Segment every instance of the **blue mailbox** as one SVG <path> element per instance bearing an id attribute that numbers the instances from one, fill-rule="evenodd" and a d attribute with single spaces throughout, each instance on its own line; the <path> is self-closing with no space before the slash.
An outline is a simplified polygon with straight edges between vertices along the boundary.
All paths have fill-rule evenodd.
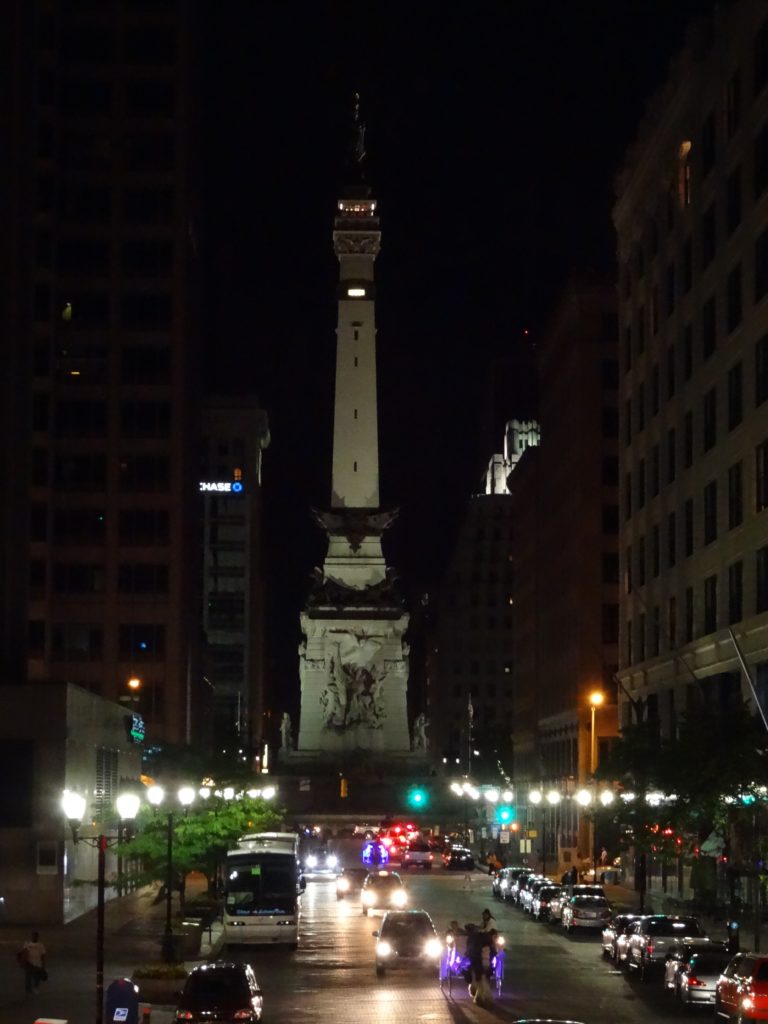
<path id="1" fill-rule="evenodd" d="M 130 979 L 117 979 L 109 985 L 106 994 L 106 1003 L 105 1024 L 138 1024 L 139 1018 L 139 989 Z"/>

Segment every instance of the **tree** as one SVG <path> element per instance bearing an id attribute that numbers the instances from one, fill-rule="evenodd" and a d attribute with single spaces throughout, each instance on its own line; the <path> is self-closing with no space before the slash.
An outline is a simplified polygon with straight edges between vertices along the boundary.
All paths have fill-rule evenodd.
<path id="1" fill-rule="evenodd" d="M 262 798 L 251 798 L 244 796 L 240 799 L 228 801 L 211 795 L 207 801 L 185 811 L 173 814 L 173 840 L 172 857 L 174 874 L 181 877 L 182 909 L 184 897 L 184 878 L 192 871 L 202 872 L 208 880 L 209 887 L 213 888 L 218 867 L 223 861 L 227 851 L 235 846 L 237 839 L 246 833 L 276 830 L 280 825 L 283 814 Z M 138 859 L 141 863 L 140 881 L 144 883 L 167 878 L 167 859 L 168 811 L 161 808 L 144 807 L 136 820 L 136 838 L 118 848 L 120 855 Z"/>

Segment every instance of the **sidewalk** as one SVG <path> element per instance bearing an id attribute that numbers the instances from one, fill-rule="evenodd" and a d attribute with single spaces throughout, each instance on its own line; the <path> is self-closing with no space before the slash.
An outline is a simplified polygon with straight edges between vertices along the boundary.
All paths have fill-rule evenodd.
<path id="1" fill-rule="evenodd" d="M 689 910 L 667 893 L 654 891 L 646 891 L 644 912 L 650 914 L 656 913 L 689 914 L 696 917 L 701 923 L 706 932 L 712 939 L 728 939 L 726 920 L 699 912 Z M 640 907 L 640 893 L 629 886 L 621 885 L 605 885 L 606 897 L 618 912 L 637 913 Z M 745 949 L 749 944 L 749 937 L 742 928 L 741 942 Z"/>

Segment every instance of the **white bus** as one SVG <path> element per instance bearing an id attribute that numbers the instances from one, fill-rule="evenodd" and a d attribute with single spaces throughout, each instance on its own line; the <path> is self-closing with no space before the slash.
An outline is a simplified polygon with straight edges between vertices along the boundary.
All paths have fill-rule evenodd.
<path id="1" fill-rule="evenodd" d="M 291 833 L 262 833 L 241 837 L 236 848 L 227 853 L 225 874 L 224 937 L 227 944 L 284 944 L 293 949 L 297 948 L 299 938 L 300 896 L 305 887 L 297 856 L 297 837 Z"/>

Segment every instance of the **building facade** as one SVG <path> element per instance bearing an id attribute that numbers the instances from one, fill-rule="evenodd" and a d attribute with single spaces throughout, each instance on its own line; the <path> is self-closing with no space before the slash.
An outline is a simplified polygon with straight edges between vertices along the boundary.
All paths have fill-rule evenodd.
<path id="1" fill-rule="evenodd" d="M 694 25 L 661 93 L 652 101 L 618 181 L 614 213 L 620 264 L 621 408 L 621 682 L 622 721 L 629 722 L 633 706 L 671 734 L 679 717 L 699 696 L 724 709 L 750 695 L 739 674 L 733 632 L 763 690 L 768 671 L 768 276 L 768 20 L 765 3 L 746 0 Z"/>
<path id="2" fill-rule="evenodd" d="M 113 700 L 126 695 L 127 680 L 138 680 L 141 704 L 153 736 L 178 741 L 191 738 L 190 680 L 194 678 L 199 617 L 199 560 L 194 558 L 197 513 L 197 444 L 199 435 L 196 223 L 192 101 L 193 33 L 187 4 L 58 4 L 35 0 L 11 4 L 4 34 L 9 79 L 3 119 L 12 159 L 4 160 L 4 199 L 2 332 L 7 365 L 3 380 L 3 474 L 15 487 L 3 488 L 0 575 L 6 678 L 73 683 Z"/>
<path id="3" fill-rule="evenodd" d="M 218 398 L 205 401 L 203 412 L 203 434 L 199 500 L 202 511 L 202 533 L 203 641 L 201 655 L 203 681 L 201 705 L 210 709 L 205 731 L 218 749 L 235 746 L 241 750 L 260 751 L 263 738 L 264 686 L 264 588 L 261 545 L 261 477 L 263 453 L 270 439 L 267 417 L 256 400 Z"/>

